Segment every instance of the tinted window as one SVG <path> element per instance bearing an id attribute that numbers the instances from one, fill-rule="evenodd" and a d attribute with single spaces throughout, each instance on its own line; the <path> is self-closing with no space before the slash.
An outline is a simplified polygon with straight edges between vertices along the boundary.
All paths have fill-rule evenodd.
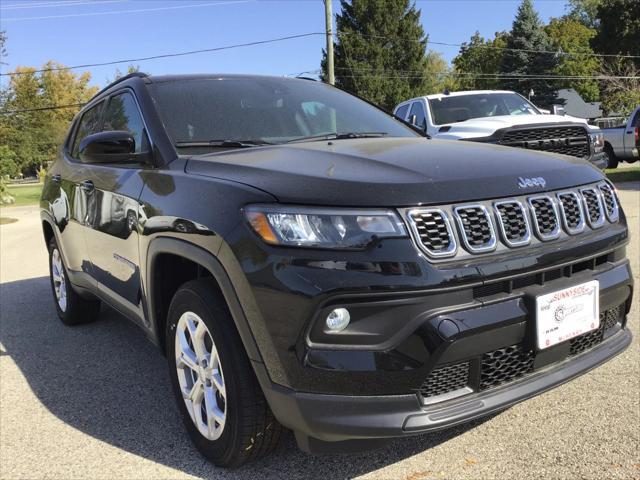
<path id="1" fill-rule="evenodd" d="M 127 131 L 135 138 L 135 152 L 138 153 L 148 151 L 148 142 L 142 118 L 136 102 L 131 93 L 125 92 L 112 97 L 109 101 L 104 117 L 103 131 Z"/>
<path id="2" fill-rule="evenodd" d="M 79 143 L 87 136 L 97 132 L 100 125 L 100 114 L 103 106 L 103 102 L 101 102 L 87 110 L 82 116 L 77 129 L 71 151 L 71 155 L 75 158 L 78 158 Z"/>
<path id="3" fill-rule="evenodd" d="M 402 105 L 396 112 L 395 115 L 403 119 L 406 117 L 407 111 L 409 107 L 409 104 L 404 104 L 406 105 Z"/>
<path id="4" fill-rule="evenodd" d="M 514 93 L 491 93 L 487 94 L 480 94 L 452 96 L 430 99 L 429 103 L 434 123 L 438 125 L 459 122 L 474 118 L 478 118 L 507 115 L 523 115 L 540 113 L 534 106 L 523 97 Z"/>
<path id="5" fill-rule="evenodd" d="M 410 119 L 414 114 L 416 117 L 414 124 L 420 128 L 426 129 L 426 117 L 425 113 L 424 108 L 421 102 L 414 102 L 411 107 L 409 114 Z"/>
<path id="6" fill-rule="evenodd" d="M 414 137 L 416 133 L 389 115 L 361 100 L 326 84 L 307 80 L 279 78 L 257 78 L 191 79 L 152 83 L 148 87 L 168 133 L 174 144 L 181 142 L 205 142 L 213 140 L 257 140 L 278 143 L 305 137 L 330 133 L 373 132 L 386 132 L 388 136 Z"/>

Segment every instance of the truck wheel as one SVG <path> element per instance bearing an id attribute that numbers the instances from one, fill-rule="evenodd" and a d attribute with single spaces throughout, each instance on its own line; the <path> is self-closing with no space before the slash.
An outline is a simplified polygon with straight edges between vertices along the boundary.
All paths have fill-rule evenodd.
<path id="1" fill-rule="evenodd" d="M 98 318 L 100 310 L 101 302 L 96 299 L 86 299 L 82 297 L 74 290 L 69 281 L 66 268 L 56 242 L 55 238 L 51 238 L 48 247 L 49 255 L 50 279 L 56 311 L 61 321 L 67 325 L 76 325 L 93 321 Z"/>
<path id="2" fill-rule="evenodd" d="M 614 169 L 618 167 L 619 162 L 613 151 L 610 147 L 606 147 L 605 152 L 607 156 L 607 168 Z"/>
<path id="3" fill-rule="evenodd" d="M 166 348 L 171 381 L 179 409 L 190 438 L 202 455 L 218 466 L 235 467 L 263 456 L 275 449 L 283 429 L 273 415 L 264 397 L 224 300 L 216 294 L 217 288 L 211 279 L 202 279 L 185 283 L 177 292 L 171 302 L 167 319 Z"/>

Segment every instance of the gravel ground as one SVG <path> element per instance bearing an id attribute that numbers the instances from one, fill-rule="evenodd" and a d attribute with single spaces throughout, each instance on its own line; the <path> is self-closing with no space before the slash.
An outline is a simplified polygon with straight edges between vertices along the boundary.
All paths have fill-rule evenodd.
<path id="1" fill-rule="evenodd" d="M 292 435 L 288 435 L 274 454 L 262 462 L 229 472 L 206 463 L 188 442 L 170 394 L 164 359 L 146 339 L 141 332 L 113 311 L 105 309 L 101 322 L 73 328 L 64 327 L 55 317 L 47 276 L 47 261 L 36 207 L 16 207 L 3 210 L 2 215 L 16 218 L 20 221 L 0 227 L 0 479 L 82 478 L 101 479 L 140 478 L 156 479 L 215 478 L 374 478 L 416 480 L 439 479 L 569 478 L 614 479 L 640 478 L 640 395 L 639 302 L 635 302 L 629 319 L 635 340 L 626 352 L 601 367 L 569 383 L 491 417 L 439 433 L 395 441 L 383 449 L 365 454 L 313 457 L 297 451 Z M 632 232 L 632 243 L 628 250 L 637 286 L 639 266 L 640 183 L 628 183 L 618 186 Z"/>

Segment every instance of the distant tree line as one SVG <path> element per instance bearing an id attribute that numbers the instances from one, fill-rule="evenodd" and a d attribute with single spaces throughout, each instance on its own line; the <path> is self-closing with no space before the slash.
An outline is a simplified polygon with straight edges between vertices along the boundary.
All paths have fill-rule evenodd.
<path id="1" fill-rule="evenodd" d="M 552 105 L 560 88 L 574 88 L 587 101 L 602 100 L 605 111 L 626 113 L 640 103 L 640 59 L 624 56 L 640 56 L 640 0 L 568 0 L 568 13 L 560 18 L 554 18 L 546 25 L 541 21 L 530 0 L 522 0 L 510 31 L 497 32 L 493 38 L 485 39 L 477 32 L 462 45 L 450 68 L 440 54 L 429 50 L 429 40 L 420 23 L 421 12 L 412 0 L 341 0 L 341 13 L 337 15 L 337 35 L 334 43 L 336 84 L 390 110 L 400 101 L 416 96 L 456 89 L 511 89 L 527 96 L 533 89 L 535 104 L 546 107 Z M 322 53 L 321 73 L 326 79 L 326 53 Z M 609 79 L 587 78 L 596 76 L 637 77 L 629 79 Z"/>

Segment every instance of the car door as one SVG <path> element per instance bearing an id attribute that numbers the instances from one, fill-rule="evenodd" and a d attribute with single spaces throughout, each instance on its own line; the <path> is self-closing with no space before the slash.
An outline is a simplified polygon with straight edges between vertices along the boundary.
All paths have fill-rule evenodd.
<path id="1" fill-rule="evenodd" d="M 409 121 L 422 130 L 426 131 L 426 116 L 424 108 L 421 101 L 414 101 L 409 112 Z"/>
<path id="2" fill-rule="evenodd" d="M 87 196 L 87 219 L 85 233 L 86 241 L 92 265 L 92 273 L 97 282 L 98 290 L 102 296 L 131 317 L 144 321 L 145 317 L 142 312 L 138 229 L 140 210 L 139 199 L 143 186 L 141 172 L 149 167 L 139 163 L 122 162 L 107 164 L 101 163 L 88 165 L 83 183 Z M 105 107 L 101 131 L 127 130 L 134 137 L 136 153 L 150 151 L 151 147 L 141 111 L 132 90 L 126 89 L 110 96 Z"/>
<path id="3" fill-rule="evenodd" d="M 54 163 L 49 173 L 51 181 L 47 183 L 47 190 L 43 196 L 49 203 L 49 210 L 55 222 L 59 246 L 72 283 L 79 286 L 90 288 L 95 288 L 95 283 L 92 279 L 92 274 L 84 232 L 87 213 L 87 199 L 82 183 L 87 175 L 87 167 L 80 162 L 78 152 L 80 142 L 87 136 L 98 131 L 101 123 L 101 115 L 104 105 L 103 101 L 97 103 L 86 110 L 76 122 L 75 126 L 60 154 L 61 158 Z"/>

